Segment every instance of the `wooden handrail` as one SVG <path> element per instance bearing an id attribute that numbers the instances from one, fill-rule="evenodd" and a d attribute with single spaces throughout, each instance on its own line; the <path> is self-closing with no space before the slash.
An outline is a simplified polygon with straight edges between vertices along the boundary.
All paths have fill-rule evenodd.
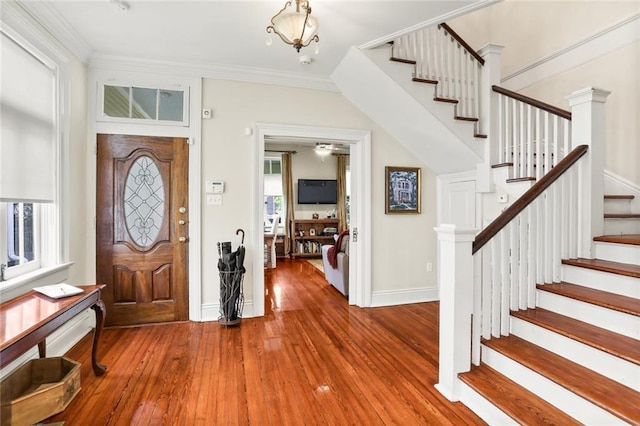
<path id="1" fill-rule="evenodd" d="M 499 232 L 505 227 L 521 212 L 539 196 L 553 183 L 559 178 L 577 161 L 588 151 L 588 145 L 580 145 L 573 150 L 535 184 L 510 206 L 490 224 L 476 236 L 475 240 L 472 247 L 472 255 L 478 251 Z"/>
<path id="2" fill-rule="evenodd" d="M 570 111 L 564 110 L 537 100 L 495 85 L 492 87 L 493 91 L 520 101 L 569 120 L 571 120 L 572 115 Z"/>
<path id="3" fill-rule="evenodd" d="M 448 25 L 445 23 L 441 23 L 438 27 L 444 29 L 448 33 L 462 46 L 482 65 L 484 65 L 484 59 L 468 44 Z"/>

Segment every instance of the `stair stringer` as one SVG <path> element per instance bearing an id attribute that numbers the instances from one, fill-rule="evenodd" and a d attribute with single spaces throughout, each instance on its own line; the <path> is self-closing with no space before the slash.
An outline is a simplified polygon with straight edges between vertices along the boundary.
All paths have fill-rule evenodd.
<path id="1" fill-rule="evenodd" d="M 404 90 L 418 101 L 421 105 L 454 133 L 464 143 L 481 157 L 484 153 L 486 140 L 474 137 L 477 126 L 475 122 L 455 119 L 457 112 L 457 104 L 439 101 L 434 101 L 436 84 L 413 81 L 415 66 L 390 60 L 391 53 L 389 48 L 380 47 L 376 49 L 370 49 L 363 51 L 364 54 L 398 84 Z"/>
<path id="2" fill-rule="evenodd" d="M 483 162 L 482 156 L 472 149 L 435 115 L 428 110 L 413 96 L 408 92 L 358 48 L 352 47 L 332 74 L 332 79 L 344 96 L 348 99 L 366 115 L 387 131 L 437 175 L 475 170 L 478 164 Z M 452 110 L 449 121 L 454 122 Z"/>

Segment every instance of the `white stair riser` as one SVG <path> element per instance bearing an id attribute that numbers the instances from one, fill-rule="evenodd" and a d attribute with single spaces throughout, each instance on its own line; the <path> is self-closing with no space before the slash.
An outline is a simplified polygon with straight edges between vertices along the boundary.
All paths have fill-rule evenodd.
<path id="1" fill-rule="evenodd" d="M 485 398 L 463 382 L 460 382 L 460 401 L 489 425 L 519 425 L 514 420 L 499 409 Z"/>
<path id="2" fill-rule="evenodd" d="M 546 329 L 518 318 L 511 317 L 511 333 L 519 337 L 598 373 L 640 392 L 640 367 L 630 362 Z"/>
<path id="3" fill-rule="evenodd" d="M 631 213 L 631 205 L 630 200 L 608 199 L 605 198 L 604 203 L 604 213 Z"/>
<path id="4" fill-rule="evenodd" d="M 548 402 L 584 424 L 605 424 L 609 425 L 624 424 L 621 420 L 608 412 L 550 380 L 530 369 L 492 349 L 482 346 L 482 358 L 483 362 Z"/>
<path id="5" fill-rule="evenodd" d="M 542 290 L 537 290 L 537 307 L 543 308 L 586 323 L 620 334 L 636 339 L 640 339 L 640 317 L 613 310 L 573 299 Z"/>
<path id="6" fill-rule="evenodd" d="M 561 276 L 563 281 L 571 283 L 576 283 L 583 286 L 626 296 L 640 299 L 640 279 L 632 277 L 604 272 L 585 268 L 568 265 L 562 265 L 561 272 Z"/>
<path id="7" fill-rule="evenodd" d="M 640 233 L 640 219 L 617 219 L 611 218 L 604 220 L 604 234 L 607 235 L 636 234 Z"/>
<path id="8" fill-rule="evenodd" d="M 640 265 L 640 246 L 636 245 L 621 244 L 602 242 L 595 242 L 595 255 L 597 259 L 613 261 L 631 264 Z"/>

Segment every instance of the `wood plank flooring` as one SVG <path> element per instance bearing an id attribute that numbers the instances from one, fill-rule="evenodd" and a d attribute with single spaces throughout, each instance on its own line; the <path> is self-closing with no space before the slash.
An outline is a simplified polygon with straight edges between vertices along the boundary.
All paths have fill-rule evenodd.
<path id="1" fill-rule="evenodd" d="M 65 425 L 308 425 L 319 424 L 342 425 L 436 425 L 485 424 L 461 403 L 450 403 L 434 388 L 438 372 L 438 303 L 426 303 L 393 307 L 362 309 L 348 305 L 347 300 L 327 283 L 308 262 L 284 260 L 265 273 L 267 292 L 266 317 L 243 320 L 239 327 L 225 328 L 216 323 L 175 323 L 141 327 L 104 329 L 98 358 L 109 367 L 104 377 L 94 377 L 90 363 L 90 334 L 66 355 L 82 363 L 82 389 L 66 410 L 47 421 L 65 421 Z"/>

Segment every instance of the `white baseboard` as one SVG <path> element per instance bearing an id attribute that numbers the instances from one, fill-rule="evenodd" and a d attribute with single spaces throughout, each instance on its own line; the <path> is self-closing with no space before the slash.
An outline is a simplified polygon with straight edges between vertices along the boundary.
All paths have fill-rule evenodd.
<path id="1" fill-rule="evenodd" d="M 64 355 L 87 334 L 93 330 L 95 326 L 95 314 L 89 309 L 73 318 L 45 339 L 47 340 L 46 349 L 48 357 L 55 357 Z M 31 359 L 38 358 L 38 350 L 36 345 L 17 359 L 8 365 L 0 371 L 0 377 L 4 377 Z"/>
<path id="2" fill-rule="evenodd" d="M 439 292 L 438 288 L 433 287 L 429 288 L 409 289 L 373 292 L 370 306 L 373 307 L 390 306 L 425 302 L 438 301 L 439 299 Z"/>

